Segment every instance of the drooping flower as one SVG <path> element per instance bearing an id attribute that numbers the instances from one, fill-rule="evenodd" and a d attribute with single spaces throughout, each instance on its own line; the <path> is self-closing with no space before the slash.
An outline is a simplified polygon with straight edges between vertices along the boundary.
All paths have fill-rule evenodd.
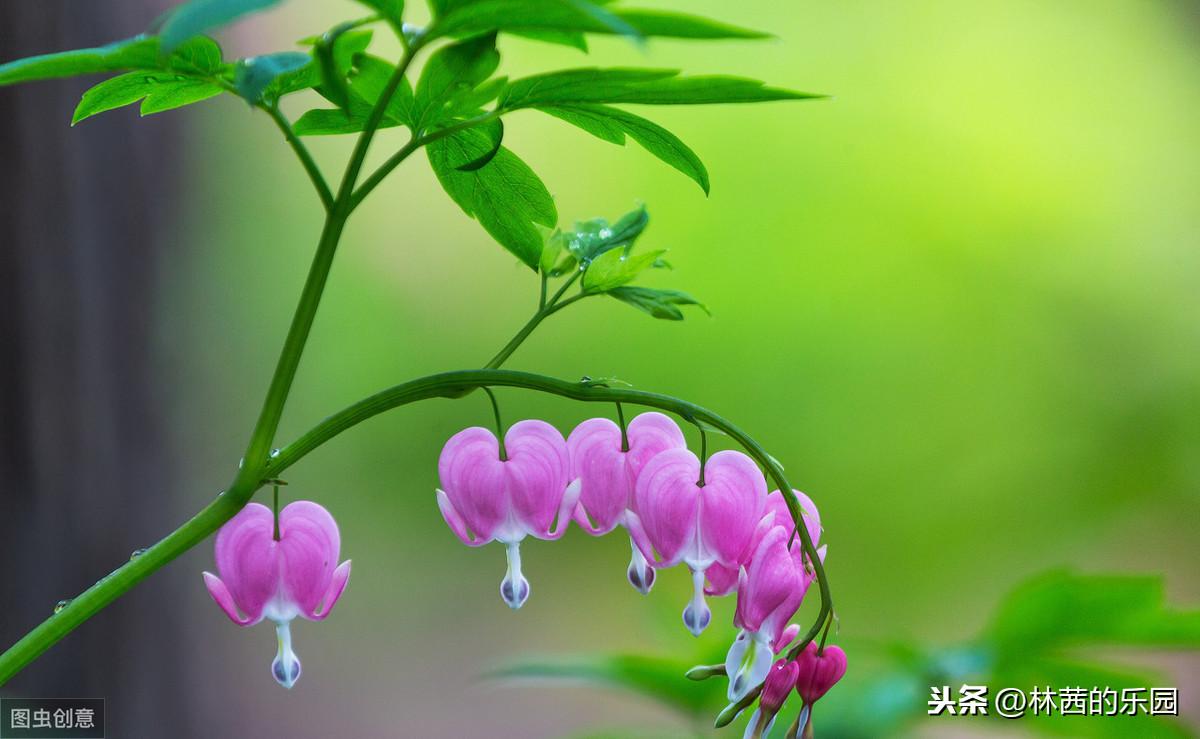
<path id="1" fill-rule="evenodd" d="M 655 568 L 665 568 L 684 562 L 692 572 L 694 595 L 683 613 L 684 623 L 693 634 L 699 635 L 712 618 L 704 599 L 705 571 L 715 563 L 730 567 L 738 567 L 761 517 L 767 493 L 765 479 L 753 460 L 738 451 L 721 451 L 711 456 L 704 466 L 704 481 L 700 481 L 701 461 L 687 449 L 671 449 L 658 454 L 643 469 L 635 485 L 636 512 L 627 513 L 627 525 L 638 547 Z"/>
<path id="2" fill-rule="evenodd" d="M 845 675 L 847 668 L 847 658 L 845 652 L 840 647 L 832 645 L 826 646 L 821 651 L 816 643 L 810 642 L 797 658 L 799 670 L 796 682 L 796 690 L 806 704 L 810 706 L 822 697 Z"/>
<path id="3" fill-rule="evenodd" d="M 798 539 L 790 544 L 794 523 L 780 493 L 776 490 L 768 499 L 768 510 L 756 529 L 748 562 L 740 571 L 737 589 L 738 601 L 733 622 L 740 630 L 726 657 L 726 670 L 730 680 L 728 694 L 730 701 L 739 700 L 766 678 L 773 655 L 781 651 L 798 634 L 798 627 L 787 623 L 799 608 L 807 591 L 815 577 Z M 819 536 L 820 526 L 815 507 L 805 496 L 800 499 L 805 510 L 812 512 L 805 522 L 811 536 Z M 818 552 L 823 562 L 825 550 L 823 546 Z"/>
<path id="4" fill-rule="evenodd" d="M 594 418 L 583 422 L 572 431 L 567 440 L 571 463 L 571 478 L 580 484 L 579 500 L 573 518 L 588 533 L 595 536 L 607 533 L 625 522 L 627 510 L 636 510 L 634 487 L 640 472 L 652 458 L 669 449 L 686 449 L 686 440 L 676 423 L 661 413 L 649 412 L 638 415 L 630 422 L 626 431 L 627 448 L 623 441 L 620 427 L 607 418 Z M 655 572 L 631 539 L 632 558 L 627 571 L 627 579 L 639 592 L 648 593 L 653 584 Z"/>
<path id="5" fill-rule="evenodd" d="M 539 420 L 526 420 L 514 424 L 504 436 L 504 457 L 495 435 L 486 428 L 472 427 L 455 434 L 444 446 L 437 466 L 442 488 L 437 490 L 438 505 L 445 520 L 458 538 L 473 548 L 496 540 L 506 545 L 508 568 L 500 588 L 502 599 L 513 609 L 520 608 L 528 598 L 530 587 L 521 570 L 519 543 L 528 535 L 543 539 L 557 539 L 565 532 L 579 495 L 579 485 L 570 484 L 568 451 L 562 435 L 551 425 Z"/>
<path id="6" fill-rule="evenodd" d="M 750 719 L 743 739 L 754 739 L 769 736 L 773 727 L 775 718 L 795 686 L 800 667 L 795 661 L 780 659 L 773 665 L 766 676 L 758 706 Z"/>
<path id="7" fill-rule="evenodd" d="M 311 501 L 296 501 L 283 508 L 278 514 L 278 528 L 271 508 L 251 502 L 221 528 L 216 538 L 215 555 L 219 576 L 208 572 L 202 573 L 209 593 L 230 619 L 240 626 L 252 626 L 265 618 L 275 623 L 279 648 L 270 668 L 276 681 L 290 689 L 300 676 L 301 665 L 291 646 L 290 622 L 297 616 L 316 621 L 326 619 L 346 586 L 351 568 L 350 560 L 336 565 L 340 548 L 340 535 L 335 521 L 325 508 Z"/>

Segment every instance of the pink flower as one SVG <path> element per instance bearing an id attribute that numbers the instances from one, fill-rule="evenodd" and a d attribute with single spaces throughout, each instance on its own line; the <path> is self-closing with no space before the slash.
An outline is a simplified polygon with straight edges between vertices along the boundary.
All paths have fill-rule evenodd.
<path id="1" fill-rule="evenodd" d="M 726 670 L 730 680 L 728 695 L 731 701 L 739 700 L 766 678 L 773 655 L 781 651 L 798 634 L 798 627 L 787 623 L 799 608 L 814 576 L 798 539 L 789 547 L 794 524 L 780 494 L 777 490 L 768 498 L 768 511 L 756 529 L 748 562 L 741 570 L 737 589 L 738 600 L 733 623 L 741 630 L 727 653 Z M 811 533 L 819 534 L 819 520 L 810 500 L 804 495 L 801 506 L 813 513 L 805 522 Z M 817 551 L 823 562 L 825 548 Z"/>
<path id="2" fill-rule="evenodd" d="M 572 431 L 567 440 L 571 463 L 571 478 L 580 484 L 579 502 L 574 514 L 575 521 L 591 535 L 603 535 L 624 523 L 627 510 L 635 509 L 634 488 L 639 473 L 651 459 L 667 449 L 686 449 L 686 440 L 675 422 L 661 413 L 649 412 L 638 415 L 629 423 L 626 433 L 628 448 L 624 448 L 620 426 L 605 418 L 594 418 L 583 422 Z M 628 580 L 639 592 L 648 593 L 654 581 L 654 572 L 635 544 L 631 543 L 632 557 L 627 573 Z"/>
<path id="3" fill-rule="evenodd" d="M 541 539 L 558 539 L 565 531 L 579 494 L 579 485 L 569 484 L 569 456 L 563 436 L 552 426 L 539 420 L 526 420 L 514 424 L 505 435 L 506 458 L 501 458 L 499 442 L 491 431 L 478 427 L 467 428 L 450 438 L 442 450 L 438 466 L 442 488 L 437 491 L 438 504 L 444 519 L 458 538 L 473 548 L 496 540 L 506 545 L 508 570 L 500 589 L 503 600 L 513 609 L 521 607 L 528 597 L 531 588 L 521 571 L 519 544 L 528 534 Z"/>
<path id="4" fill-rule="evenodd" d="M 276 623 L 278 652 L 272 664 L 272 674 L 281 685 L 291 689 L 300 675 L 301 665 L 291 646 L 290 621 L 298 615 L 310 620 L 322 620 L 328 616 L 346 586 L 351 568 L 350 560 L 336 566 L 340 547 L 340 536 L 335 521 L 325 508 L 311 501 L 295 501 L 279 512 L 277 540 L 274 514 L 270 508 L 251 502 L 221 528 L 216 538 L 215 555 L 219 577 L 208 572 L 202 573 L 209 593 L 232 621 L 241 626 L 251 626 L 266 618 Z"/>
<path id="5" fill-rule="evenodd" d="M 807 705 L 811 705 L 822 697 L 845 675 L 847 668 L 847 658 L 844 650 L 837 646 L 826 646 L 819 654 L 817 644 L 809 643 L 797 659 L 799 672 L 796 683 L 796 691 Z"/>
<path id="6" fill-rule="evenodd" d="M 654 567 L 661 568 L 685 562 L 693 574 L 694 596 L 682 615 L 684 623 L 693 634 L 699 635 L 711 620 L 711 614 L 704 600 L 704 572 L 715 563 L 731 567 L 738 566 L 760 520 L 766 497 L 766 482 L 761 472 L 750 457 L 735 451 L 721 451 L 711 456 L 705 465 L 704 483 L 700 484 L 700 460 L 687 449 L 671 449 L 658 454 L 642 469 L 635 486 L 636 512 L 627 513 L 627 525 L 638 547 Z"/>

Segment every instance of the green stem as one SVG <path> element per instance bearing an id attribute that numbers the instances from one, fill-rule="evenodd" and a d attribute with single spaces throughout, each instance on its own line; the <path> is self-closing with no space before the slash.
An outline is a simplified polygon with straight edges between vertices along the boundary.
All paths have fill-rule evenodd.
<path id="1" fill-rule="evenodd" d="M 291 124 L 280 110 L 277 105 L 262 105 L 262 109 L 266 111 L 283 134 L 285 138 L 296 154 L 314 186 L 326 211 L 330 210 L 334 203 L 333 195 L 323 175 L 308 149 L 295 133 Z"/>
<path id="2" fill-rule="evenodd" d="M 279 486 L 277 483 L 273 485 L 273 508 L 272 506 L 274 524 L 273 535 L 274 541 L 280 541 L 281 537 L 280 533 L 279 516 Z"/>
<path id="3" fill-rule="evenodd" d="M 616 407 L 621 433 L 621 452 L 628 452 L 630 449 L 627 430 L 627 426 L 624 415 L 623 407 L 621 403 L 617 401 Z"/>
<path id="4" fill-rule="evenodd" d="M 705 468 L 707 460 L 707 434 L 703 426 L 697 424 L 701 439 L 700 467 L 698 480 L 696 484 L 699 487 L 705 487 Z"/>
<path id="5" fill-rule="evenodd" d="M 416 43 L 404 56 L 372 110 L 349 161 L 336 198 L 328 210 L 321 237 L 263 405 L 245 454 L 238 481 L 249 480 L 266 460 L 288 396 L 321 299 L 341 236 L 351 212 L 354 187 L 373 138 L 382 121 L 388 104 L 400 85 L 420 45 Z"/>
<path id="6" fill-rule="evenodd" d="M 504 440 L 505 434 L 498 403 L 494 393 L 490 388 L 484 386 L 484 390 L 490 400 L 494 415 L 495 426 L 499 447 L 499 459 L 506 462 L 507 456 Z"/>

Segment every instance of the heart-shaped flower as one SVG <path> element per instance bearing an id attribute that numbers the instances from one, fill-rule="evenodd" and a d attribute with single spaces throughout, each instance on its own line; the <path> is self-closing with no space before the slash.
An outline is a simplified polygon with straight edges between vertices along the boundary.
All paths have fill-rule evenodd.
<path id="1" fill-rule="evenodd" d="M 241 626 L 251 626 L 266 618 L 276 623 L 278 653 L 272 665 L 272 675 L 283 687 L 292 688 L 300 674 L 301 666 L 291 646 L 290 623 L 296 616 L 318 621 L 327 617 L 346 586 L 351 568 L 350 560 L 336 565 L 340 547 L 340 535 L 335 521 L 326 509 L 312 501 L 295 501 L 278 513 L 278 530 L 272 510 L 258 503 L 250 503 L 221 528 L 216 538 L 215 555 L 219 576 L 204 571 L 203 576 L 209 593 L 232 621 Z"/>
<path id="2" fill-rule="evenodd" d="M 528 598 L 530 587 L 521 570 L 519 543 L 528 535 L 543 539 L 558 539 L 565 531 L 579 494 L 579 485 L 569 484 L 569 456 L 563 436 L 551 425 L 539 420 L 526 420 L 514 424 L 505 435 L 504 457 L 495 435 L 485 428 L 472 427 L 455 434 L 444 446 L 438 464 L 441 487 L 437 492 L 438 505 L 444 518 L 456 536 L 470 546 L 480 546 L 496 540 L 506 545 L 508 569 L 500 588 L 503 600 L 512 608 L 520 608 Z"/>
<path id="3" fill-rule="evenodd" d="M 567 444 L 571 460 L 571 478 L 580 484 L 579 501 L 574 514 L 575 521 L 591 535 L 602 535 L 625 523 L 627 510 L 635 509 L 634 486 L 641 471 L 651 459 L 667 449 L 686 449 L 686 440 L 676 423 L 662 413 L 648 412 L 639 415 L 630 421 L 623 439 L 620 427 L 607 418 L 592 418 L 578 425 L 568 437 Z M 649 592 L 654 580 L 654 571 L 636 546 L 632 544 L 632 558 L 626 573 L 630 583 L 643 594 Z"/>
<path id="4" fill-rule="evenodd" d="M 720 451 L 706 461 L 702 480 L 700 460 L 687 449 L 671 449 L 658 454 L 642 469 L 635 486 L 636 511 L 627 514 L 627 525 L 638 547 L 655 568 L 669 567 L 682 562 L 687 564 L 693 575 L 694 594 L 683 615 L 684 623 L 693 634 L 699 635 L 711 620 L 711 613 L 704 601 L 704 572 L 715 563 L 731 567 L 739 567 L 761 517 L 767 494 L 765 479 L 754 461 L 738 451 Z"/>
<path id="5" fill-rule="evenodd" d="M 797 658 L 799 670 L 796 682 L 796 691 L 807 705 L 811 705 L 825 695 L 847 672 L 847 656 L 840 647 L 831 645 L 819 650 L 817 643 L 809 643 Z"/>

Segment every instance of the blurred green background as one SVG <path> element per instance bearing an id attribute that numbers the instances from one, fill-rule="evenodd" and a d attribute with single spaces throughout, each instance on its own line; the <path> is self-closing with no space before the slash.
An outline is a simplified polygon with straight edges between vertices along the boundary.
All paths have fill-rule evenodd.
<path id="1" fill-rule="evenodd" d="M 824 101 L 653 111 L 703 157 L 713 177 L 711 197 L 633 145 L 621 150 L 532 111 L 508 121 L 506 143 L 537 170 L 555 196 L 562 221 L 620 214 L 645 201 L 653 219 L 641 248 L 668 248 L 675 271 L 653 276 L 656 285 L 688 290 L 711 306 L 677 325 L 656 320 L 602 297 L 550 318 L 508 365 L 566 378 L 612 375 L 709 406 L 746 428 L 777 456 L 821 509 L 841 637 L 851 648 L 849 684 L 870 677 L 854 639 L 951 643 L 976 633 L 1011 586 L 1046 568 L 1164 573 L 1171 601 L 1193 605 L 1200 596 L 1200 291 L 1199 210 L 1200 27 L 1194 2 L 950 1 L 785 3 L 653 2 L 772 31 L 777 41 L 715 43 L 594 41 L 592 54 L 502 38 L 501 49 L 509 75 L 563 66 L 636 64 L 738 74 L 834 97 Z M 574 529 L 559 543 L 531 541 L 522 549 L 533 596 L 521 612 L 510 613 L 496 593 L 504 568 L 501 548 L 466 549 L 449 533 L 434 503 L 437 452 L 452 432 L 490 420 L 484 397 L 404 408 L 357 427 L 289 471 L 287 495 L 317 499 L 337 516 L 355 573 L 333 619 L 295 627 L 305 676 L 290 694 L 269 680 L 270 629 L 234 630 L 196 582 L 189 680 L 205 685 L 201 706 L 218 728 L 282 735 L 559 737 L 581 730 L 627 726 L 669 732 L 689 724 L 648 700 L 589 686 L 560 688 L 479 680 L 481 672 L 523 654 L 627 651 L 680 656 L 698 649 L 677 619 L 689 586 L 684 572 L 668 571 L 646 599 L 623 581 L 629 546 L 620 534 L 595 540 Z M 164 361 L 179 380 L 172 409 L 190 469 L 179 512 L 198 509 L 226 479 L 254 419 L 319 231 L 319 208 L 295 161 L 268 121 L 230 97 L 196 110 L 189 124 L 190 212 L 177 231 L 189 257 L 167 266 L 158 333 Z M 482 364 L 519 328 L 536 305 L 537 281 L 446 197 L 419 156 L 375 193 L 346 234 L 282 427 L 284 440 L 359 397 L 413 376 Z M 357 12 L 347 3 L 293 3 L 241 26 L 226 40 L 231 54 L 272 51 Z M 506 418 L 545 417 L 564 431 L 599 409 L 517 391 L 500 393 Z M 1195 658 L 1150 657 L 1181 685 L 1185 716 L 1200 698 Z M 329 138 L 311 144 L 330 173 L 344 162 L 351 140 Z M 705 644 L 731 640 L 731 603 L 719 603 Z M 207 544 L 161 576 L 187 577 L 212 564 Z M 938 719 L 904 730 L 953 737 L 963 726 Z M 404 139 L 388 131 L 373 150 L 380 159 Z M 293 118 L 318 101 L 291 101 Z"/>

